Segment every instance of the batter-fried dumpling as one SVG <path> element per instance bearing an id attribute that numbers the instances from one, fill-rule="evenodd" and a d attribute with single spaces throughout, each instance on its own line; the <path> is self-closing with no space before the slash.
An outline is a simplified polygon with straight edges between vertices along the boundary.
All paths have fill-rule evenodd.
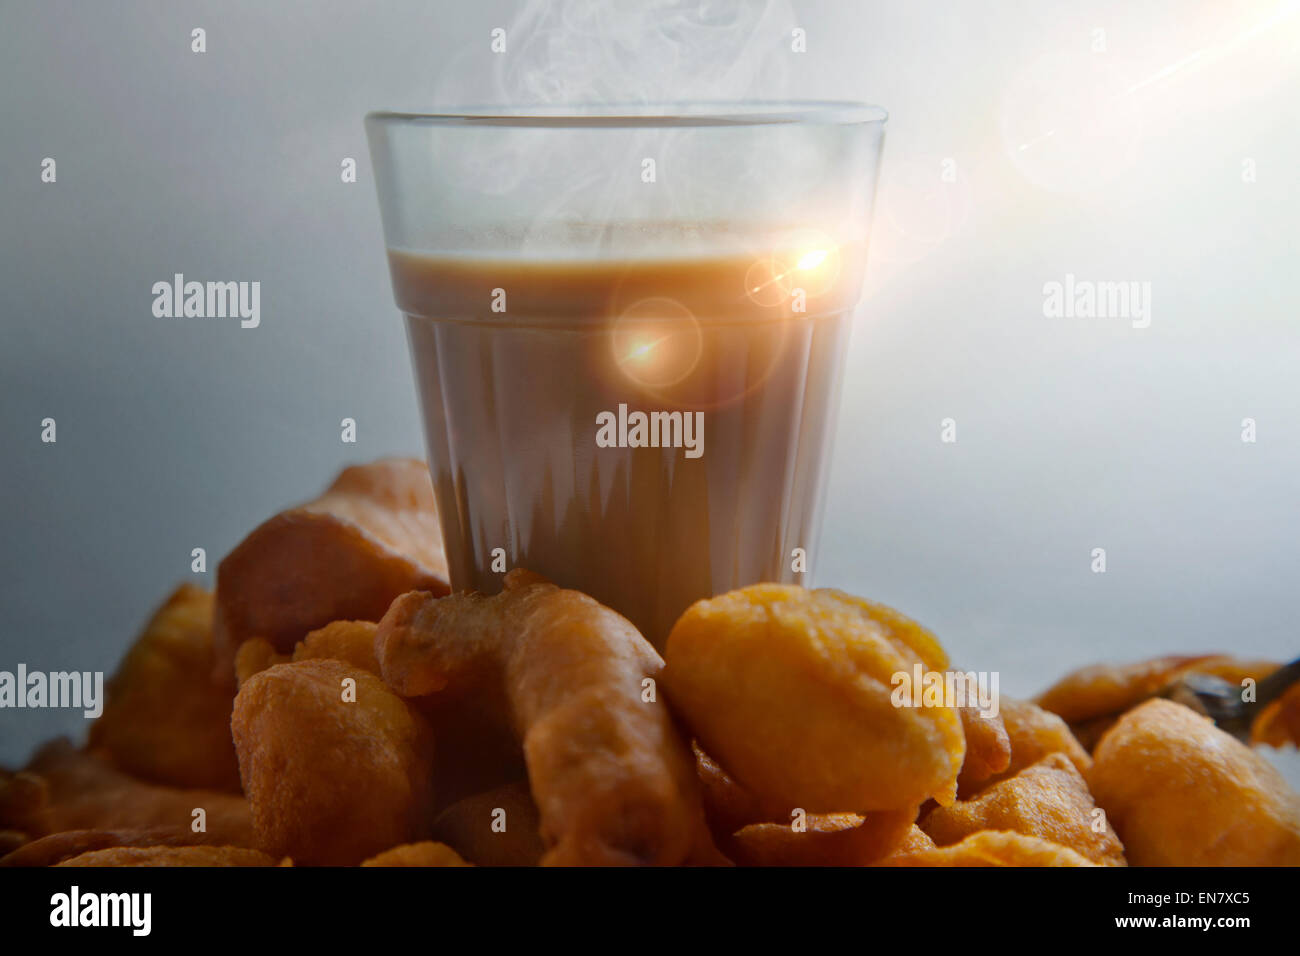
<path id="1" fill-rule="evenodd" d="M 21 831 L 33 838 L 70 831 L 128 831 L 153 844 L 251 845 L 253 839 L 248 804 L 242 796 L 219 791 L 175 788 L 147 783 L 126 774 L 98 755 L 73 748 L 68 741 L 61 739 L 49 743 L 38 752 L 24 772 L 0 775 L 0 828 Z M 204 829 L 196 830 L 196 809 L 204 810 L 201 816 Z M 84 849 L 97 849 L 108 844 L 101 843 Z"/>
<path id="2" fill-rule="evenodd" d="M 380 671 L 374 648 L 374 638 L 377 626 L 373 621 L 336 621 L 310 633 L 295 646 L 292 657 L 294 661 L 317 659 L 332 659 L 344 661 L 378 676 Z"/>
<path id="3" fill-rule="evenodd" d="M 276 861 L 260 851 L 246 848 L 225 846 L 156 846 L 152 847 L 115 847 L 87 852 L 55 864 L 62 867 L 268 867 L 276 865 Z"/>
<path id="4" fill-rule="evenodd" d="M 337 660 L 309 660 L 277 665 L 249 678 L 236 697 L 232 726 L 259 847 L 277 858 L 288 855 L 300 864 L 351 865 L 394 845 L 417 841 L 428 834 L 432 804 L 432 735 L 424 720 L 371 673 Z"/>
<path id="5" fill-rule="evenodd" d="M 1071 849 L 1043 839 L 1009 831 L 984 830 L 973 834 L 953 845 L 890 856 L 881 863 L 886 866 L 923 867 L 1089 867 L 1098 865 Z"/>
<path id="6" fill-rule="evenodd" d="M 1185 706 L 1155 698 L 1125 714 L 1098 744 L 1089 778 L 1093 793 L 1124 842 L 1129 863 L 1136 866 L 1199 866 L 1300 865 L 1300 799 L 1265 759 Z"/>
<path id="7" fill-rule="evenodd" d="M 442 843 L 430 841 L 423 841 L 394 847 L 360 863 L 364 867 L 464 867 L 473 865 L 462 858 L 450 847 Z"/>
<path id="8" fill-rule="evenodd" d="M 802 821 L 803 829 L 796 829 L 793 823 L 761 823 L 748 825 L 735 833 L 727 845 L 727 852 L 737 864 L 753 866 L 865 866 L 887 857 L 905 838 L 912 825 L 914 810 L 872 812 L 862 815 L 850 813 L 809 814 Z"/>
<path id="9" fill-rule="evenodd" d="M 285 663 L 291 660 L 291 656 L 277 652 L 272 644 L 263 638 L 250 638 L 242 643 L 236 652 L 234 666 L 237 684 L 240 688 L 252 676 L 277 664 Z"/>
<path id="10" fill-rule="evenodd" d="M 180 586 L 153 616 L 108 685 L 104 712 L 90 728 L 90 746 L 106 751 L 117 766 L 142 779 L 173 786 L 239 791 L 238 767 L 229 727 L 233 693 L 226 683 L 213 680 L 212 594 L 188 583 Z"/>
<path id="11" fill-rule="evenodd" d="M 1014 776 L 986 788 L 972 800 L 934 809 L 921 820 L 920 827 L 941 847 L 957 843 L 973 833 L 985 830 L 1013 831 L 1068 847 L 1099 864 L 1124 865 L 1123 847 L 1114 831 L 1097 810 L 1084 779 L 1064 754 L 1050 755 Z"/>
<path id="12" fill-rule="evenodd" d="M 958 708 L 966 743 L 965 757 L 958 779 L 958 792 L 964 797 L 979 785 L 1007 769 L 1011 761 L 1012 749 L 1010 737 L 1001 714 L 985 717 L 975 705 Z"/>
<path id="13" fill-rule="evenodd" d="M 469 592 L 441 598 L 415 592 L 396 600 L 378 626 L 376 649 L 385 680 L 405 696 L 453 694 L 456 687 L 474 687 L 506 713 L 524 750 L 531 793 L 540 811 L 540 833 L 547 849 L 542 865 L 674 865 L 713 854 L 689 751 L 657 689 L 663 661 L 629 621 L 584 594 L 560 588 L 523 569 L 514 569 L 505 577 L 505 591 L 493 597 Z"/>
<path id="14" fill-rule="evenodd" d="M 735 780 L 711 757 L 700 748 L 697 741 L 692 743 L 707 821 L 716 838 L 725 844 L 732 834 L 751 823 L 772 822 L 782 812 L 764 813 L 755 797 Z"/>
<path id="15" fill-rule="evenodd" d="M 912 674 L 915 664 L 934 672 L 947 666 L 942 650 L 928 632 L 896 612 L 831 590 L 810 591 L 792 586 L 760 584 L 696 603 L 679 619 L 667 641 L 664 679 L 671 701 L 705 750 L 767 807 L 823 813 L 913 809 L 931 797 L 945 804 L 952 801 L 966 746 L 957 710 L 946 707 L 896 707 L 891 699 L 895 673 Z"/>
<path id="16" fill-rule="evenodd" d="M 288 653 L 309 632 L 337 620 L 379 620 L 395 597 L 412 589 L 447 594 L 447 574 L 431 481 L 424 463 L 405 459 L 388 459 L 345 469 L 321 498 L 271 517 L 251 533 L 219 564 L 215 624 L 219 676 L 229 681 L 237 648 L 248 638 L 263 637 L 280 653 Z"/>
<path id="17" fill-rule="evenodd" d="M 1164 692 L 1189 675 L 1205 675 L 1219 678 L 1235 685 L 1247 678 L 1259 682 L 1279 668 L 1276 662 L 1239 659 L 1226 655 L 1214 654 L 1193 656 L 1168 656 L 1118 665 L 1100 664 L 1080 669 L 1063 678 L 1036 699 L 1040 705 L 1064 718 L 1084 747 L 1091 748 L 1124 712 L 1153 696 Z"/>
<path id="18" fill-rule="evenodd" d="M 1009 764 L 995 779 L 1003 779 L 1017 773 L 1052 753 L 1060 753 L 1066 756 L 1079 772 L 1085 776 L 1092 765 L 1092 758 L 1075 737 L 1064 719 L 1030 702 L 1002 696 L 1000 700 L 1000 711 L 1011 745 L 1011 758 Z"/>
<path id="19" fill-rule="evenodd" d="M 525 779 L 495 789 L 464 798 L 444 809 L 434 821 L 433 836 L 453 848 L 476 866 L 536 866 L 546 850 L 539 833 L 540 816 Z"/>

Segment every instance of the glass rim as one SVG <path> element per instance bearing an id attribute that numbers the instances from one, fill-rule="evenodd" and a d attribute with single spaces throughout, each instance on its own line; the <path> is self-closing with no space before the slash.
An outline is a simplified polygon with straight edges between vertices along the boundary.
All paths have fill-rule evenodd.
<path id="1" fill-rule="evenodd" d="M 366 124 L 398 125 L 529 128 L 582 128 L 739 127 L 806 124 L 839 126 L 884 124 L 889 116 L 882 107 L 857 101 L 810 100 L 806 101 L 765 101 L 632 103 L 610 104 L 526 104 L 514 106 L 455 107 L 444 112 L 418 113 L 373 110 L 365 115 Z"/>

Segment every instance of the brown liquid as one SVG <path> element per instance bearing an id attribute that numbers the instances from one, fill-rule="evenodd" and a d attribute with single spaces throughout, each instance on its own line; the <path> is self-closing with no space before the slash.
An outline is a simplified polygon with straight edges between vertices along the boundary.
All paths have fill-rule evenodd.
<path id="1" fill-rule="evenodd" d="M 592 596 L 622 613 L 659 647 L 682 610 L 698 599 L 758 581 L 810 582 L 792 569 L 792 549 L 804 548 L 810 564 L 816 548 L 851 308 L 861 281 L 861 249 L 845 246 L 818 267 L 796 254 L 768 262 L 746 257 L 653 261 L 538 261 L 435 258 L 391 250 L 390 261 L 397 301 L 405 315 L 453 588 L 497 592 L 504 574 L 492 568 L 494 548 L 504 550 L 506 568 L 525 567 Z M 703 413 L 703 454 L 691 459 L 681 447 L 597 447 L 597 415 L 627 411 Z M 794 312 L 793 286 L 806 289 L 806 312 Z M 505 312 L 492 311 L 493 289 L 505 289 Z"/>

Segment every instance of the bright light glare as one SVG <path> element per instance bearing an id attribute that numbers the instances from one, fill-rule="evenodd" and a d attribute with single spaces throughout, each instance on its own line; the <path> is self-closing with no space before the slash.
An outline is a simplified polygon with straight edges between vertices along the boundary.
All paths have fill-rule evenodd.
<path id="1" fill-rule="evenodd" d="M 814 269 L 823 263 L 827 257 L 828 251 L 824 249 L 817 249 L 808 252 L 801 257 L 797 264 L 797 268 L 805 271 Z"/>

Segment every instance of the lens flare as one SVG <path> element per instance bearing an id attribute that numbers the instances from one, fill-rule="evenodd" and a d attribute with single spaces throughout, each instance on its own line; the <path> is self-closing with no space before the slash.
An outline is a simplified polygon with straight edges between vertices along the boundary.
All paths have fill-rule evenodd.
<path id="1" fill-rule="evenodd" d="M 797 269 L 804 271 L 814 269 L 821 265 L 826 259 L 830 251 L 823 249 L 814 249 L 804 254 L 799 260 L 797 264 Z"/>
<path id="2" fill-rule="evenodd" d="M 623 311 L 614 321 L 610 336 L 614 362 L 623 376 L 639 385 L 651 388 L 662 388 L 680 382 L 696 367 L 702 348 L 702 336 L 699 323 L 689 309 L 674 299 L 655 297 L 638 301 Z"/>

